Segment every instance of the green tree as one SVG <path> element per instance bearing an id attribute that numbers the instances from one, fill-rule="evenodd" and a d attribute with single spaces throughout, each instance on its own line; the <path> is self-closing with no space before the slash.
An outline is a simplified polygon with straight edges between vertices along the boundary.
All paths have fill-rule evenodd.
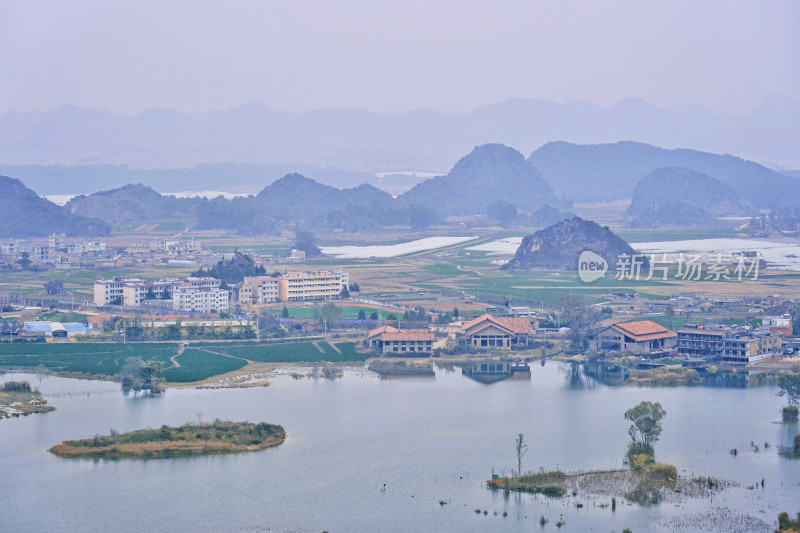
<path id="1" fill-rule="evenodd" d="M 307 258 L 314 257 L 321 255 L 321 251 L 316 244 L 316 237 L 314 233 L 310 231 L 297 230 L 295 233 L 294 248 L 304 251 Z"/>
<path id="2" fill-rule="evenodd" d="M 372 312 L 369 317 L 370 320 L 378 320 L 378 313 L 376 312 Z"/>
<path id="3" fill-rule="evenodd" d="M 143 380 L 142 371 L 145 365 L 144 361 L 139 357 L 128 357 L 125 361 L 120 372 L 123 387 L 130 387 L 136 390 L 142 389 Z"/>
<path id="4" fill-rule="evenodd" d="M 666 325 L 667 329 L 674 330 L 674 322 L 675 312 L 673 306 L 669 305 L 665 307 L 665 317 Z"/>
<path id="5" fill-rule="evenodd" d="M 139 373 L 146 385 L 153 386 L 158 382 L 158 377 L 164 364 L 160 361 L 151 360 L 144 363 L 144 365 L 139 369 Z"/>
<path id="6" fill-rule="evenodd" d="M 589 331 L 596 321 L 599 314 L 587 306 L 582 296 L 570 294 L 563 296 L 559 299 L 558 305 L 561 317 L 570 329 L 569 338 L 574 349 L 584 349 L 587 343 Z"/>
<path id="7" fill-rule="evenodd" d="M 777 379 L 779 390 L 776 394 L 781 397 L 786 396 L 789 405 L 796 406 L 800 403 L 800 374 L 781 373 Z"/>
<path id="8" fill-rule="evenodd" d="M 340 292 L 340 298 L 344 299 L 349 298 L 350 298 L 350 293 L 347 286 L 342 286 L 342 288 Z"/>
<path id="9" fill-rule="evenodd" d="M 429 208 L 412 204 L 408 207 L 409 217 L 409 221 L 412 231 L 421 231 L 427 229 L 436 220 L 436 212 Z"/>
<path id="10" fill-rule="evenodd" d="M 145 297 L 146 300 L 154 300 L 156 299 L 156 295 L 152 287 L 148 287 Z"/>
<path id="11" fill-rule="evenodd" d="M 517 216 L 517 208 L 512 204 L 504 202 L 500 200 L 495 200 L 487 206 L 487 213 L 490 219 L 494 219 L 499 221 L 502 227 L 508 227 Z"/>
<path id="12" fill-rule="evenodd" d="M 800 403 L 800 374 L 781 373 L 776 380 L 779 387 L 778 396 L 787 396 L 788 405 L 782 408 L 783 421 L 793 421 L 798 419 L 798 403 Z"/>
<path id="13" fill-rule="evenodd" d="M 56 280 L 50 280 L 44 284 L 44 288 L 45 288 L 48 295 L 57 295 L 64 292 L 63 282 Z"/>
<path id="14" fill-rule="evenodd" d="M 44 365 L 40 364 L 34 368 L 34 372 L 38 381 L 38 385 L 36 390 L 39 391 L 41 386 L 42 381 L 47 377 L 47 369 Z"/>
<path id="15" fill-rule="evenodd" d="M 324 321 L 325 320 L 329 327 L 333 327 L 340 319 L 342 315 L 341 309 L 332 302 L 326 302 L 321 309 L 321 315 Z"/>
<path id="16" fill-rule="evenodd" d="M 32 262 L 29 257 L 31 255 L 27 252 L 21 252 L 20 258 L 17 262 L 23 270 L 29 269 L 32 264 Z"/>
<path id="17" fill-rule="evenodd" d="M 452 312 L 452 316 L 456 319 L 460 318 L 459 317 L 459 311 L 457 307 L 454 307 Z"/>
<path id="18" fill-rule="evenodd" d="M 627 420 L 631 420 L 632 424 L 629 429 L 628 433 L 632 440 L 632 447 L 636 453 L 645 453 L 652 456 L 653 445 L 659 438 L 662 430 L 661 421 L 665 416 L 666 412 L 658 402 L 654 403 L 646 401 L 642 401 L 636 406 L 626 411 L 623 417 Z"/>
<path id="19" fill-rule="evenodd" d="M 165 327 L 163 335 L 164 340 L 177 340 L 181 339 L 182 335 L 180 319 L 175 324 L 171 324 Z"/>
<path id="20" fill-rule="evenodd" d="M 289 313 L 288 309 L 285 304 L 284 306 L 281 315 L 284 318 L 289 318 Z"/>
<path id="21" fill-rule="evenodd" d="M 359 309 L 357 318 L 360 320 L 364 320 L 366 319 L 366 315 L 364 310 L 363 309 Z"/>

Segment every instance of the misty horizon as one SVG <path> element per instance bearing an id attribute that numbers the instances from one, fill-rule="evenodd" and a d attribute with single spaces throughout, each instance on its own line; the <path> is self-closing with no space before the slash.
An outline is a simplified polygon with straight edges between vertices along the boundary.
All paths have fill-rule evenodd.
<path id="1" fill-rule="evenodd" d="M 419 112 L 430 112 L 446 115 L 468 116 L 483 108 L 516 102 L 551 104 L 562 107 L 574 107 L 589 106 L 604 110 L 609 110 L 627 103 L 640 103 L 667 112 L 674 110 L 701 109 L 716 115 L 739 117 L 748 115 L 766 103 L 775 100 L 789 100 L 800 105 L 800 100 L 787 93 L 774 92 L 768 94 L 752 105 L 736 112 L 718 112 L 700 102 L 678 99 L 666 105 L 658 105 L 642 97 L 633 95 L 623 97 L 612 103 L 606 105 L 588 99 L 563 101 L 532 96 L 528 97 L 509 96 L 498 100 L 481 103 L 469 109 L 453 110 L 423 106 L 381 111 L 358 105 L 337 107 L 315 107 L 304 109 L 286 109 L 278 108 L 265 101 L 253 100 L 222 107 L 213 107 L 205 109 L 184 109 L 159 105 L 145 106 L 133 111 L 123 112 L 101 107 L 66 102 L 46 108 L 38 107 L 23 109 L 10 109 L 0 113 L 0 117 L 33 113 L 50 113 L 63 109 L 79 109 L 97 111 L 110 114 L 122 118 L 134 118 L 148 111 L 167 110 L 194 118 L 208 117 L 215 114 L 244 109 L 253 106 L 260 106 L 271 112 L 289 115 L 331 111 L 364 111 L 374 115 L 390 118 L 400 117 Z"/>

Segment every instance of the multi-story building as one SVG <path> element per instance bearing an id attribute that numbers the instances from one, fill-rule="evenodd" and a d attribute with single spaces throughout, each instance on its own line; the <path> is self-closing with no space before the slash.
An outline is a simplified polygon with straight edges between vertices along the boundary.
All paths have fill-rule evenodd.
<path id="1" fill-rule="evenodd" d="M 762 326 L 771 330 L 771 331 L 784 333 L 786 335 L 792 335 L 793 331 L 793 320 L 791 314 L 785 314 L 778 316 L 764 316 L 762 319 Z"/>
<path id="2" fill-rule="evenodd" d="M 176 279 L 169 279 L 153 281 L 146 281 L 138 278 L 105 280 L 99 280 L 94 283 L 94 301 L 97 306 L 102 306 L 116 303 L 127 306 L 140 306 L 145 300 L 152 299 L 169 300 L 177 289 L 182 288 L 195 290 L 219 288 L 221 281 L 218 279 L 207 277 L 202 278 L 191 277 L 180 280 Z"/>
<path id="3" fill-rule="evenodd" d="M 261 304 L 272 303 L 278 301 L 279 295 L 279 278 L 260 276 L 254 277 L 245 277 L 239 291 L 239 301 L 243 304 Z"/>
<path id="4" fill-rule="evenodd" d="M 206 313 L 217 312 L 227 312 L 230 308 L 230 292 L 225 289 L 221 289 L 217 287 L 207 287 L 197 288 L 184 285 L 177 286 L 172 295 L 173 309 L 177 311 L 193 311 Z"/>
<path id="5" fill-rule="evenodd" d="M 782 345 L 781 334 L 766 328 L 754 330 L 742 328 L 706 328 L 702 326 L 686 325 L 678 333 L 678 347 L 679 353 L 692 357 L 713 358 L 720 358 L 724 363 L 735 364 L 747 364 L 775 356 L 781 352 Z"/>
<path id="6" fill-rule="evenodd" d="M 194 288 L 215 288 L 221 286 L 221 280 L 215 278 L 209 277 L 186 277 L 181 282 L 182 285 L 187 286 Z"/>
<path id="7" fill-rule="evenodd" d="M 349 280 L 348 272 L 321 270 L 310 272 L 291 272 L 286 274 L 278 279 L 278 299 L 283 302 L 290 302 L 314 300 L 326 300 L 338 298 L 343 288 L 348 286 Z"/>
<path id="8" fill-rule="evenodd" d="M 123 288 L 127 282 L 143 282 L 143 280 L 135 279 L 125 280 L 115 279 L 113 280 L 99 280 L 94 283 L 94 303 L 99 307 L 107 305 L 111 305 L 116 303 L 123 304 Z"/>
<path id="9" fill-rule="evenodd" d="M 37 245 L 33 247 L 33 252 L 31 255 L 31 260 L 33 260 L 35 264 L 39 265 L 50 261 L 50 247 L 41 245 Z"/>
<path id="10" fill-rule="evenodd" d="M 140 282 L 126 283 L 122 288 L 123 305 L 128 306 L 140 306 L 145 300 L 152 299 L 169 299 L 174 289 L 182 284 L 177 280 L 160 280 L 152 282 Z"/>
<path id="11" fill-rule="evenodd" d="M 709 358 L 719 357 L 722 352 L 723 340 L 726 334 L 726 330 L 714 328 L 706 328 L 701 325 L 691 325 L 687 324 L 678 331 L 677 348 L 680 354 L 692 357 L 704 357 Z"/>
<path id="12" fill-rule="evenodd" d="M 50 248 L 59 249 L 63 249 L 66 239 L 66 234 L 64 233 L 59 234 L 53 233 L 48 239 L 48 243 Z"/>
<path id="13" fill-rule="evenodd" d="M 748 364 L 772 357 L 781 353 L 782 344 L 780 335 L 767 329 L 763 329 L 752 332 L 732 332 L 723 339 L 722 352 L 722 361 L 731 364 Z"/>

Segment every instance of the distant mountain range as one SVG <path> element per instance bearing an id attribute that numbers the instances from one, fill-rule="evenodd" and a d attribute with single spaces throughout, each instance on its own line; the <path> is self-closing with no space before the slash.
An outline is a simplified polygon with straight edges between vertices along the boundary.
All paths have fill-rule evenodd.
<path id="1" fill-rule="evenodd" d="M 498 200 L 509 203 L 529 211 L 535 210 L 546 204 L 554 205 L 558 203 L 551 187 L 543 178 L 539 171 L 526 161 L 523 155 L 515 150 L 506 146 L 497 144 L 488 144 L 476 148 L 469 154 L 458 161 L 447 175 L 431 178 L 417 185 L 398 198 L 404 203 L 423 205 L 447 214 L 473 214 L 481 212 L 485 214 L 487 205 L 493 201 Z"/>
<path id="2" fill-rule="evenodd" d="M 669 150 L 639 143 L 626 142 L 603 145 L 576 145 L 556 141 L 537 150 L 527 159 L 515 149 L 499 144 L 481 145 L 459 160 L 448 174 L 427 179 L 396 198 L 368 183 L 345 189 L 333 187 L 293 172 L 262 187 L 258 194 L 236 198 L 178 198 L 160 194 L 145 184 L 129 185 L 73 198 L 62 213 L 112 224 L 172 219 L 193 223 L 198 229 L 232 229 L 250 235 L 278 232 L 287 222 L 302 227 L 322 227 L 352 231 L 371 231 L 383 226 L 410 225 L 414 230 L 424 229 L 449 215 L 487 214 L 490 206 L 513 210 L 507 222 L 545 225 L 566 216 L 572 200 L 588 202 L 634 197 L 629 215 L 641 226 L 714 224 L 718 215 L 744 215 L 779 206 L 800 206 L 800 179 L 735 157 L 688 150 Z M 20 181 L 3 198 L 13 205 L 12 195 L 35 196 L 28 188 L 22 195 Z M 47 205 L 47 213 L 61 213 Z M 31 212 L 45 207 L 31 205 Z M 219 180 L 210 186 L 222 188 Z"/>
<path id="3" fill-rule="evenodd" d="M 727 185 L 741 197 L 759 208 L 769 208 L 782 205 L 800 205 L 800 180 L 789 175 L 779 173 L 756 163 L 730 155 L 720 155 L 686 149 L 670 150 L 636 142 L 620 142 L 611 144 L 579 145 L 562 142 L 551 142 L 534 151 L 528 159 L 531 164 L 540 170 L 545 179 L 552 185 L 556 193 L 563 195 L 576 202 L 594 202 L 630 198 L 636 184 L 643 177 L 659 168 L 682 167 L 702 173 Z"/>
<path id="4" fill-rule="evenodd" d="M 149 109 L 133 117 L 66 105 L 51 111 L 9 112 L 0 117 L 0 171 L 22 178 L 41 193 L 86 193 L 96 189 L 98 181 L 84 181 L 73 173 L 74 190 L 55 190 L 55 179 L 39 184 L 31 180 L 43 169 L 15 169 L 25 165 L 111 165 L 101 172 L 120 181 L 105 181 L 110 187 L 138 181 L 167 193 L 185 189 L 208 189 L 224 169 L 236 185 L 252 178 L 253 171 L 261 175 L 261 185 L 291 171 L 305 173 L 336 187 L 355 186 L 353 174 L 392 171 L 441 172 L 473 147 L 490 142 L 512 146 L 527 152 L 556 139 L 579 144 L 610 143 L 625 139 L 672 148 L 685 147 L 716 153 L 734 153 L 777 169 L 800 169 L 800 102 L 784 95 L 772 95 L 747 114 L 740 116 L 716 114 L 700 106 L 681 103 L 662 109 L 636 99 L 626 99 L 607 109 L 590 103 L 559 104 L 545 100 L 512 99 L 478 108 L 466 115 L 441 113 L 423 109 L 397 114 L 375 114 L 362 109 L 319 110 L 302 113 L 276 112 L 259 103 L 203 114 L 183 114 L 167 109 Z M 169 181 L 136 169 L 196 169 L 193 188 L 180 181 L 181 171 L 168 173 Z M 214 166 L 235 164 L 234 169 Z M 127 170 L 112 165 L 129 165 Z"/>
<path id="5" fill-rule="evenodd" d="M 102 220 L 75 215 L 63 207 L 58 206 L 40 197 L 33 191 L 25 187 L 21 181 L 4 176 L 0 177 L 0 238 L 34 236 L 45 236 L 55 232 L 62 233 L 72 236 L 99 236 L 109 234 L 110 226 Z"/>

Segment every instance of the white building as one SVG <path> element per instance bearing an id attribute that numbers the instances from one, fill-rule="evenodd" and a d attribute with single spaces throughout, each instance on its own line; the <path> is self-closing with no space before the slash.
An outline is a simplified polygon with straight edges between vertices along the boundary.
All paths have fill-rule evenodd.
<path id="1" fill-rule="evenodd" d="M 220 287 L 221 280 L 208 277 L 201 278 L 189 277 L 181 280 L 177 279 L 166 279 L 154 281 L 147 281 L 137 278 L 106 280 L 99 280 L 94 283 L 94 303 L 98 306 L 110 305 L 115 303 L 127 306 L 138 306 L 148 299 L 158 299 L 169 300 L 174 292 L 180 288 L 187 288 L 195 290 L 204 289 L 214 289 Z"/>
<path id="2" fill-rule="evenodd" d="M 239 291 L 239 301 L 243 304 L 261 304 L 272 303 L 278 301 L 279 295 L 279 278 L 264 276 L 245 277 Z"/>
<path id="3" fill-rule="evenodd" d="M 173 309 L 177 311 L 193 311 L 206 313 L 215 312 L 228 312 L 230 308 L 230 291 L 216 287 L 210 287 L 196 288 L 188 286 L 179 286 L 174 291 L 172 295 Z"/>

